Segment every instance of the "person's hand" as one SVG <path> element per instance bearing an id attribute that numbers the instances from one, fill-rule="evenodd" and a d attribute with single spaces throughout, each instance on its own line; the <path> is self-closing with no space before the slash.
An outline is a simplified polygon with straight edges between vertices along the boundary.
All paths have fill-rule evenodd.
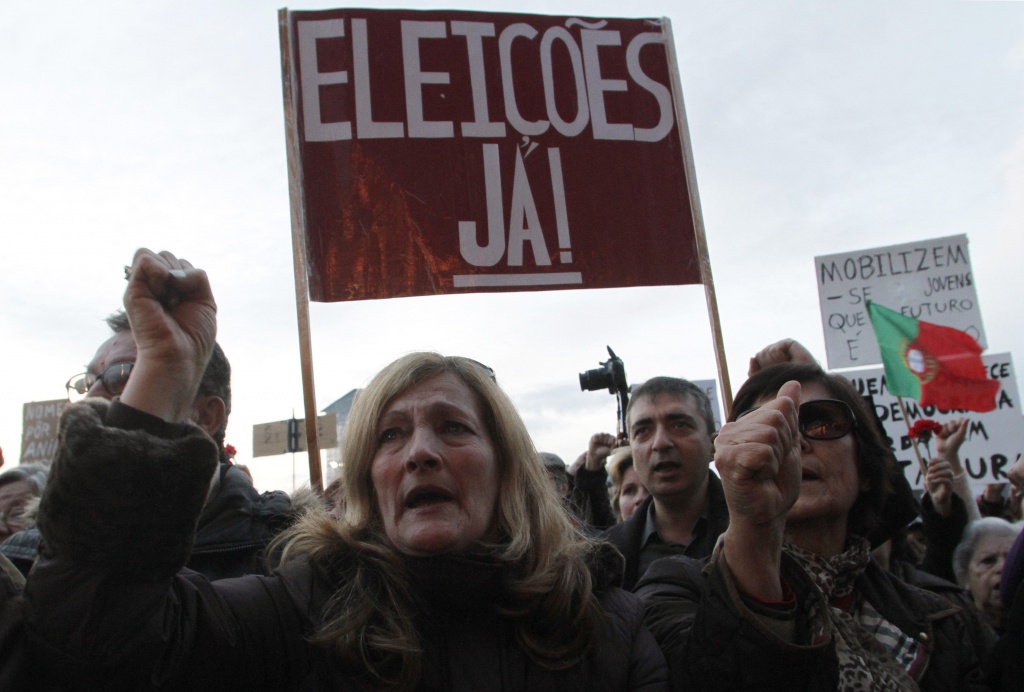
<path id="1" fill-rule="evenodd" d="M 1007 473 L 1009 480 L 1018 491 L 1024 491 L 1024 455 L 1018 454 L 1017 460 Z"/>
<path id="2" fill-rule="evenodd" d="M 596 433 L 591 437 L 586 454 L 585 465 L 588 471 L 598 471 L 604 467 L 607 458 L 616 446 L 616 437 L 608 433 Z"/>
<path id="3" fill-rule="evenodd" d="M 1005 503 L 1005 500 L 1003 494 L 1006 484 L 1004 483 L 987 483 L 983 492 L 983 500 L 991 504 L 997 504 L 1001 505 Z"/>
<path id="4" fill-rule="evenodd" d="M 1022 505 L 1022 501 L 1024 501 L 1024 490 L 1017 486 L 1011 483 L 1009 490 L 1009 497 L 1011 517 L 1016 517 L 1021 513 Z M 1014 519 L 1014 521 L 1019 521 L 1019 519 Z"/>
<path id="5" fill-rule="evenodd" d="M 185 420 L 190 410 L 211 353 L 216 335 L 216 306 L 206 273 L 168 252 L 155 253 L 143 247 L 136 252 L 130 269 L 124 303 L 137 347 L 137 358 L 130 378 L 121 397 L 124 403 L 172 422 Z"/>
<path id="6" fill-rule="evenodd" d="M 937 513 L 944 517 L 949 517 L 952 509 L 953 482 L 954 472 L 950 462 L 940 457 L 935 457 L 928 463 L 928 471 L 924 481 L 925 489 L 931 498 L 934 507 Z"/>
<path id="7" fill-rule="evenodd" d="M 797 406 L 800 390 L 799 382 L 787 382 L 779 391 L 777 397 L 734 422 L 724 425 L 715 441 L 715 463 L 722 480 L 730 510 L 730 523 L 753 525 L 772 525 L 782 520 L 799 495 L 801 471 L 800 452 L 801 439 L 799 429 Z"/>
<path id="8" fill-rule="evenodd" d="M 801 436 L 798 420 L 799 382 L 786 382 L 774 399 L 736 421 L 724 425 L 715 441 L 715 463 L 722 481 L 730 516 L 730 525 L 725 535 L 725 557 L 742 592 L 765 601 L 781 601 L 780 565 L 781 551 L 786 515 L 799 496 L 801 477 Z"/>
<path id="9" fill-rule="evenodd" d="M 950 420 L 943 424 L 942 429 L 935 434 L 937 456 L 949 462 L 955 475 L 963 471 L 959 456 L 959 450 L 965 440 L 969 425 L 969 418 L 959 418 Z"/>
<path id="10" fill-rule="evenodd" d="M 817 361 L 803 345 L 792 339 L 783 339 L 764 348 L 752 357 L 749 362 L 748 377 L 769 366 L 784 363 L 809 364 L 818 364 Z"/>

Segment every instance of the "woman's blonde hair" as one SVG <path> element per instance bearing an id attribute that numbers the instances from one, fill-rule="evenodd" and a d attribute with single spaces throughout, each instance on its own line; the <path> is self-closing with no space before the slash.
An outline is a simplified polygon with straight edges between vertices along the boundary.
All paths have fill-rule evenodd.
<path id="1" fill-rule="evenodd" d="M 633 467 L 633 459 L 631 449 L 626 446 L 613 451 L 609 456 L 606 463 L 606 467 L 611 483 L 611 505 L 616 516 L 621 522 L 622 518 L 620 503 L 621 499 L 623 478 L 627 470 Z"/>
<path id="2" fill-rule="evenodd" d="M 386 406 L 397 396 L 423 381 L 448 373 L 457 376 L 479 398 L 497 457 L 499 485 L 496 524 L 499 540 L 480 548 L 506 569 L 504 598 L 497 608 L 514 623 L 519 645 L 536 663 L 552 669 L 568 668 L 578 663 L 594 643 L 603 616 L 588 566 L 595 546 L 574 527 L 556 495 L 517 410 L 486 367 L 471 359 L 414 352 L 387 365 L 357 396 L 347 422 L 342 448 L 345 513 L 341 521 L 321 513 L 307 515 L 279 541 L 282 563 L 306 555 L 318 570 L 345 574 L 331 585 L 336 589 L 323 612 L 315 640 L 332 648 L 354 671 L 365 671 L 371 684 L 410 688 L 419 680 L 422 650 L 415 628 L 407 574 L 399 554 L 387 540 L 370 473 L 378 444 L 378 421 Z"/>

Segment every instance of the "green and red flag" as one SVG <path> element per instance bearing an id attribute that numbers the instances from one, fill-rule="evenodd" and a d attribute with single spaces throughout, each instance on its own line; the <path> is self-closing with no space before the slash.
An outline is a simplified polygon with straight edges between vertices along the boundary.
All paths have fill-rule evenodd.
<path id="1" fill-rule="evenodd" d="M 867 310 L 880 347 L 888 389 L 892 394 L 915 399 L 923 406 L 932 405 L 944 410 L 961 409 L 982 412 L 993 411 L 999 387 L 998 381 L 989 379 L 981 357 L 982 349 L 974 338 L 965 332 L 952 328 L 916 320 L 872 302 L 867 301 Z"/>

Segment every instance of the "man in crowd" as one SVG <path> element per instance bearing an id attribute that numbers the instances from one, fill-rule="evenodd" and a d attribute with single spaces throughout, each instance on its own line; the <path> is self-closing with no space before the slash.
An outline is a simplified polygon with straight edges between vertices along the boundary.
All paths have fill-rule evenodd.
<path id="1" fill-rule="evenodd" d="M 709 399 L 703 390 L 689 381 L 670 377 L 656 377 L 640 385 L 633 392 L 627 408 L 626 419 L 635 468 L 650 495 L 630 519 L 607 530 L 602 536 L 617 546 L 626 560 L 623 588 L 632 589 L 649 565 L 657 558 L 679 554 L 700 558 L 710 555 L 720 534 L 728 527 L 729 517 L 721 482 L 708 466 L 713 458 L 714 421 Z"/>
<path id="2" fill-rule="evenodd" d="M 211 436 L 221 451 L 221 464 L 211 480 L 210 490 L 199 521 L 194 546 L 187 566 L 211 579 L 218 579 L 266 572 L 262 562 L 263 550 L 275 535 L 292 521 L 294 515 L 288 495 L 281 491 L 259 493 L 246 473 L 229 463 L 225 453 L 225 434 L 231 406 L 230 365 L 220 345 L 216 343 L 192 406 L 191 420 Z M 99 348 L 83 374 L 72 378 L 67 385 L 70 397 L 76 400 L 82 396 L 112 400 L 123 392 L 136 360 L 136 345 L 127 316 L 122 310 L 106 318 L 113 333 Z M 38 531 L 33 528 L 10 538 L 22 555 L 27 549 L 34 553 L 38 544 Z"/>

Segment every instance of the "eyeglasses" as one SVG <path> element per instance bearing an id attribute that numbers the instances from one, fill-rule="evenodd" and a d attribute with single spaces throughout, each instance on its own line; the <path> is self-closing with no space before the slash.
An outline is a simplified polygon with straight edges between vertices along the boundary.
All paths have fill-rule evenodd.
<path id="1" fill-rule="evenodd" d="M 857 427 L 855 414 L 848 404 L 840 400 L 820 399 L 800 404 L 798 411 L 799 428 L 803 436 L 812 440 L 832 440 L 841 438 L 848 434 Z M 754 408 L 746 411 L 738 416 L 737 420 L 758 409 Z"/>
<path id="2" fill-rule="evenodd" d="M 114 363 L 104 370 L 101 374 L 97 375 L 88 372 L 76 375 L 69 379 L 66 385 L 69 401 L 76 402 L 86 397 L 93 386 L 97 381 L 101 382 L 108 393 L 112 396 L 117 396 L 122 393 L 128 380 L 134 364 L 130 362 Z"/>

